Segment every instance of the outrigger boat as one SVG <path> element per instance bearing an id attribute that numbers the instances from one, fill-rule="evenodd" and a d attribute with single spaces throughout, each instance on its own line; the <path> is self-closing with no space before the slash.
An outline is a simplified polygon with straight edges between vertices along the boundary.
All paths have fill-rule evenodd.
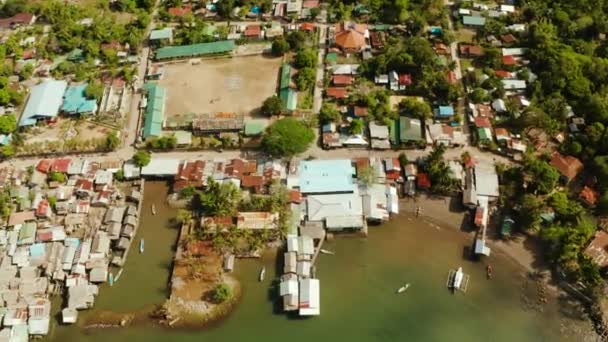
<path id="1" fill-rule="evenodd" d="M 144 239 L 141 239 L 140 242 L 139 247 L 140 253 L 143 253 L 144 251 Z"/>
<path id="2" fill-rule="evenodd" d="M 395 292 L 400 293 L 405 292 L 410 286 L 410 284 L 408 283 L 406 284 L 404 284 L 406 285 L 401 287 Z"/>
<path id="3" fill-rule="evenodd" d="M 152 204 L 151 207 L 152 214 L 155 215 L 157 214 L 157 212 L 154 204 Z"/>
<path id="4" fill-rule="evenodd" d="M 323 254 L 332 255 L 336 254 L 332 251 L 326 250 L 324 249 L 320 249 L 320 252 Z"/>
<path id="5" fill-rule="evenodd" d="M 459 267 L 457 271 L 454 276 L 453 283 L 451 284 L 452 289 L 460 289 L 463 280 L 464 274 L 462 268 L 463 267 Z"/>
<path id="6" fill-rule="evenodd" d="M 264 280 L 265 275 L 266 271 L 266 269 L 267 268 L 263 267 L 260 272 L 259 276 L 259 280 L 260 282 Z"/>

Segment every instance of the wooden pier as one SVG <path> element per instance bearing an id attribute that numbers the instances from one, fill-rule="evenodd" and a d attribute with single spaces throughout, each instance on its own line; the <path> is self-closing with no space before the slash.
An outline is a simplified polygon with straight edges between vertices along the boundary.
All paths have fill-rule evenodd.
<path id="1" fill-rule="evenodd" d="M 470 275 L 463 273 L 463 278 L 461 283 L 459 287 L 453 287 L 452 285 L 457 272 L 458 271 L 453 269 L 449 271 L 448 277 L 446 282 L 446 286 L 448 289 L 452 289 L 461 291 L 465 293 L 467 291 L 470 278 Z"/>

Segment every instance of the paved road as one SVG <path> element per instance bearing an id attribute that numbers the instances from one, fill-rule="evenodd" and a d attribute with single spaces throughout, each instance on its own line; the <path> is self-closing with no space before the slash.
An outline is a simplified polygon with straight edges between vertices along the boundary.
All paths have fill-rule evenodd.
<path id="1" fill-rule="evenodd" d="M 327 34 L 327 30 L 325 25 L 318 25 L 319 31 L 319 41 L 318 58 L 316 72 L 316 79 L 314 91 L 313 106 L 313 110 L 315 114 L 319 114 L 322 104 L 322 100 L 324 73 L 324 63 L 326 47 L 325 44 Z"/>

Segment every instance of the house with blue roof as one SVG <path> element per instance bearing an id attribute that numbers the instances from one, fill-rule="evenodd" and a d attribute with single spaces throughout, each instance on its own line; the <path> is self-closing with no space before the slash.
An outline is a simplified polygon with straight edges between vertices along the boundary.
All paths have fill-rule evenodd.
<path id="1" fill-rule="evenodd" d="M 299 167 L 299 180 L 300 192 L 303 194 L 328 194 L 353 193 L 357 186 L 354 179 L 356 172 L 350 160 L 346 159 L 340 160 L 321 160 L 301 161 Z"/>
<path id="2" fill-rule="evenodd" d="M 87 98 L 85 93 L 87 88 L 88 84 L 80 84 L 68 87 L 64 95 L 64 99 L 63 104 L 61 111 L 66 114 L 73 115 L 80 115 L 91 114 L 96 112 L 98 107 L 96 99 L 91 99 Z"/>
<path id="3" fill-rule="evenodd" d="M 454 116 L 455 112 L 453 107 L 451 106 L 439 106 L 435 111 L 435 117 L 438 119 L 446 119 L 446 120 L 450 119 Z"/>
<path id="4" fill-rule="evenodd" d="M 47 80 L 33 87 L 32 88 L 24 110 L 19 121 L 19 127 L 34 126 L 40 120 L 52 120 L 56 118 L 63 102 L 63 97 L 67 87 L 67 82 L 58 80 Z"/>

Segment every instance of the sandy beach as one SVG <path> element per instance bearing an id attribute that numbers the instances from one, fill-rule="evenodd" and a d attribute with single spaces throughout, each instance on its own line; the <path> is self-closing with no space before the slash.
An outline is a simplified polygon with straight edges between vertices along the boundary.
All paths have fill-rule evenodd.
<path id="1" fill-rule="evenodd" d="M 445 227 L 464 232 L 470 234 L 472 240 L 477 230 L 473 225 L 468 210 L 462 206 L 459 197 L 421 195 L 413 199 L 403 199 L 400 203 L 400 209 L 401 213 L 413 217 L 411 219 L 424 220 L 437 229 Z M 540 250 L 538 243 L 522 235 L 517 234 L 507 241 L 501 239 L 496 229 L 499 225 L 500 217 L 493 216 L 488 231 L 488 246 L 492 249 L 492 253 L 499 253 L 507 256 L 515 261 L 529 272 L 544 272 L 549 270 Z M 416 218 L 416 210 L 419 206 L 421 209 L 420 216 Z"/>

